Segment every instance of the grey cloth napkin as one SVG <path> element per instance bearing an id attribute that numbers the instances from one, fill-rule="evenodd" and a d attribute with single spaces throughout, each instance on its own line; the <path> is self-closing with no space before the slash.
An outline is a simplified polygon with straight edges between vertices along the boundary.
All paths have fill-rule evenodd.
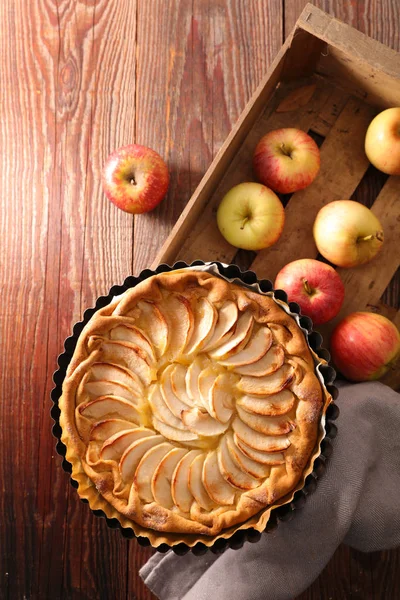
<path id="1" fill-rule="evenodd" d="M 263 535 L 260 541 L 254 544 L 246 543 L 241 550 L 228 550 L 218 557 L 210 552 L 200 558 L 189 554 L 180 558 L 171 551 L 164 555 L 156 554 L 141 568 L 140 575 L 152 592 L 162 600 L 205 600 L 211 598 L 222 600 L 289 600 L 302 592 L 316 579 L 342 541 L 355 549 L 365 552 L 387 549 L 400 545 L 400 395 L 382 384 L 381 383 L 341 384 L 338 402 L 341 411 L 337 422 L 338 434 L 332 443 L 334 448 L 326 470 L 315 491 L 290 522 L 281 522 L 273 532 Z"/>

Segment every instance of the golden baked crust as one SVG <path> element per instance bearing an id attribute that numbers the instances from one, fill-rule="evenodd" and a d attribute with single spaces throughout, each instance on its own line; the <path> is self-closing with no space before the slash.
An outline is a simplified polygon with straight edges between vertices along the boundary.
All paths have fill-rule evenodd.
<path id="1" fill-rule="evenodd" d="M 73 464 L 73 476 L 79 481 L 79 494 L 89 498 L 92 508 L 103 508 L 108 516 L 115 516 L 126 527 L 132 523 L 160 532 L 214 536 L 223 530 L 245 521 L 289 494 L 300 480 L 316 446 L 321 415 L 329 402 L 329 397 L 316 376 L 314 360 L 303 333 L 295 321 L 273 299 L 204 272 L 184 269 L 150 277 L 97 311 L 82 331 L 67 371 L 60 400 L 62 439 L 67 448 L 66 459 Z"/>

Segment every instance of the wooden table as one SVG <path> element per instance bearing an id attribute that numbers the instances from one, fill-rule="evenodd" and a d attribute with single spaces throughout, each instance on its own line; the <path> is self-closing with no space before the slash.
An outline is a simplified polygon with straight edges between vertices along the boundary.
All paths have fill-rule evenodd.
<path id="1" fill-rule="evenodd" d="M 68 483 L 51 434 L 50 406 L 51 376 L 64 340 L 85 309 L 116 283 L 148 266 L 300 13 L 306 0 L 2 0 L 0 7 L 0 51 L 1 227 L 1 383 L 0 476 L 1 480 L 0 597 L 10 599 L 152 599 L 138 576 L 138 569 L 152 554 L 107 528 L 104 521 L 93 516 Z M 171 182 L 168 198 L 154 212 L 134 219 L 108 203 L 101 189 L 100 170 L 109 152 L 120 145 L 135 141 L 154 148 L 169 162 Z M 394 599 L 400 597 L 400 550 L 366 555 L 342 546 L 321 575 L 301 599 Z M 361 0 L 321 0 L 316 4 L 399 51 L 400 12 L 397 0 L 365 2 Z"/>

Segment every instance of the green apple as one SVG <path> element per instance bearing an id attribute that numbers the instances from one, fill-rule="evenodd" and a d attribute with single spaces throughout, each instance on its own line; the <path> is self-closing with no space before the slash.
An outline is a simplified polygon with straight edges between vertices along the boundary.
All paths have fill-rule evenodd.
<path id="1" fill-rule="evenodd" d="M 218 208 L 217 215 L 217 222 L 220 232 L 229 243 L 236 247 L 248 250 L 260 250 L 272 246 L 279 238 L 283 230 L 285 218 L 284 207 L 275 193 L 264 185 L 252 182 L 245 182 L 234 187 L 224 196 Z"/>

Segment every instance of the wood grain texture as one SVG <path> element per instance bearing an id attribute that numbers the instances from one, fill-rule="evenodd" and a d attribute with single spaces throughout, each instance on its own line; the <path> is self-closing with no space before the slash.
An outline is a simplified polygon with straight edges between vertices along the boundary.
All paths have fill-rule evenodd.
<path id="1" fill-rule="evenodd" d="M 0 570 L 0 599 L 149 600 L 153 597 L 138 578 L 138 569 L 152 553 L 108 529 L 103 519 L 96 519 L 70 486 L 54 448 L 49 411 L 52 372 L 73 323 L 81 318 L 84 310 L 115 283 L 149 265 L 282 44 L 304 5 L 300 0 L 80 0 L 3 0 L 0 4 L 0 129 L 1 231 L 0 278 L 3 301 L 0 306 L 0 398 L 0 477 L 1 483 Z M 106 157 L 113 148 L 133 141 L 154 147 L 168 161 L 172 177 L 168 198 L 152 213 L 134 219 L 109 204 L 101 190 L 100 171 Z M 301 600 L 337 598 L 395 599 L 399 584 L 399 552 L 392 551 L 365 556 L 342 546 L 313 586 L 301 596 Z M 398 50 L 399 4 L 394 0 L 335 0 L 315 3 L 351 24 Z M 330 108 L 313 127 L 325 136 L 334 122 Z"/>

